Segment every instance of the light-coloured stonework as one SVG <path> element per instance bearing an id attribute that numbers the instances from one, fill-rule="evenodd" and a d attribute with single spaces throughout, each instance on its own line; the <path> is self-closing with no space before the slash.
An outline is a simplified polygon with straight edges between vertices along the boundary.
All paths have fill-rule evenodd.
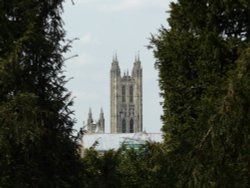
<path id="1" fill-rule="evenodd" d="M 142 72 L 141 63 L 139 57 L 136 57 L 134 63 L 131 75 L 130 76 L 128 72 L 121 76 L 120 71 L 118 60 L 116 55 L 115 55 L 112 62 L 110 74 L 110 107 L 111 111 L 110 115 L 111 129 L 110 127 L 111 133 L 127 133 L 142 132 L 143 129 L 142 124 Z"/>
<path id="2" fill-rule="evenodd" d="M 94 122 L 92 115 L 91 109 L 89 109 L 88 117 L 87 122 L 87 133 L 89 134 L 100 133 L 104 133 L 105 131 L 105 122 L 103 110 L 101 109 L 99 117 L 99 120 L 96 122 Z"/>

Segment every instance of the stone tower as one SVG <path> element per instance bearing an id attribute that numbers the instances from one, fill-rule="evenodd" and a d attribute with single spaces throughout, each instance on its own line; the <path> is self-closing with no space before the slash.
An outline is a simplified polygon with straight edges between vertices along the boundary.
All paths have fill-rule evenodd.
<path id="1" fill-rule="evenodd" d="M 101 109 L 99 117 L 99 120 L 96 122 L 93 121 L 93 119 L 91 109 L 89 109 L 88 117 L 87 122 L 87 133 L 91 134 L 96 133 L 104 133 L 105 131 L 105 123 L 104 114 L 102 108 Z"/>
<path id="2" fill-rule="evenodd" d="M 119 65 L 118 60 L 116 55 L 115 55 L 112 62 L 110 76 L 111 77 L 110 82 L 110 97 L 111 119 L 110 117 L 111 125 L 111 133 L 127 133 L 142 132 L 142 72 L 141 63 L 139 57 L 140 56 L 136 57 L 134 63 L 131 76 L 128 72 L 121 77 Z"/>
<path id="3" fill-rule="evenodd" d="M 100 133 L 104 133 L 105 131 L 105 122 L 103 110 L 101 107 L 100 116 L 99 114 L 99 119 L 98 123 L 99 127 L 98 132 Z"/>

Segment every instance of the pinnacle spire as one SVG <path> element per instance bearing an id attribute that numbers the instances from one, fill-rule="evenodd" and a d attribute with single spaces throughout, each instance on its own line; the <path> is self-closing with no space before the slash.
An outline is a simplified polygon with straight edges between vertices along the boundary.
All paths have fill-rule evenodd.
<path id="1" fill-rule="evenodd" d="M 135 62 L 140 62 L 140 52 L 139 50 L 135 56 Z"/>
<path id="2" fill-rule="evenodd" d="M 88 126 L 90 126 L 90 125 L 93 121 L 91 108 L 89 108 L 89 110 L 87 122 Z"/>
<path id="3" fill-rule="evenodd" d="M 113 62 L 118 62 L 117 53 L 116 51 L 113 55 Z"/>
<path id="4" fill-rule="evenodd" d="M 100 112 L 100 119 L 104 119 L 103 107 L 102 109 L 101 107 Z"/>
<path id="5" fill-rule="evenodd" d="M 135 57 L 134 66 L 133 64 L 132 75 L 134 76 L 142 74 L 140 72 L 142 71 L 141 68 L 142 70 L 141 65 L 140 56 L 139 52 L 140 54 L 139 50 L 138 53 Z"/>
<path id="6" fill-rule="evenodd" d="M 111 72 L 115 73 L 114 74 L 114 76 L 120 76 L 120 71 L 117 55 L 117 53 L 113 54 L 113 59 L 111 65 Z"/>
<path id="7" fill-rule="evenodd" d="M 88 116 L 91 120 L 92 118 L 92 111 L 90 107 L 89 110 Z"/>

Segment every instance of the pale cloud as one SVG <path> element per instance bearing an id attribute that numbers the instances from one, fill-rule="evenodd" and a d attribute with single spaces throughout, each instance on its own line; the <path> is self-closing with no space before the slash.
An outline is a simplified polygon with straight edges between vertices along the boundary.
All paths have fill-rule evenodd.
<path id="1" fill-rule="evenodd" d="M 91 43 L 93 39 L 91 35 L 92 34 L 86 33 L 88 34 L 83 35 L 80 39 L 81 44 L 85 45 Z"/>
<path id="2" fill-rule="evenodd" d="M 76 99 L 86 103 L 86 102 L 91 101 L 99 100 L 97 99 L 101 96 L 97 95 L 99 94 L 95 92 L 91 92 L 87 90 L 83 91 L 73 90 L 72 93 L 72 97 L 74 97 Z"/>
<path id="3" fill-rule="evenodd" d="M 91 56 L 85 53 L 81 53 L 76 56 L 78 57 L 75 57 L 67 61 L 66 62 L 66 66 L 68 71 L 77 71 L 87 67 L 93 62 L 93 60 Z"/>
<path id="4" fill-rule="evenodd" d="M 89 33 L 84 34 L 81 38 L 80 36 L 80 40 L 81 44 L 85 46 L 86 45 L 94 44 L 95 45 L 99 45 L 100 43 L 100 41 L 91 34 Z"/>
<path id="5" fill-rule="evenodd" d="M 164 0 L 74 0 L 74 1 L 77 6 L 77 4 L 86 5 L 84 6 L 89 5 L 93 6 L 97 8 L 97 10 L 105 12 L 120 12 L 133 10 L 137 10 L 146 8 L 159 7 L 165 6 L 167 9 L 167 5 L 168 1 Z M 173 0 L 175 1 L 177 0 Z"/>
<path id="6" fill-rule="evenodd" d="M 86 4 L 98 2 L 100 0 L 74 0 L 74 3 L 77 4 Z"/>
<path id="7" fill-rule="evenodd" d="M 145 8 L 159 7 L 166 6 L 166 0 L 115 0 L 112 1 L 108 1 L 108 3 L 99 4 L 99 8 L 97 8 L 101 11 L 106 11 L 119 12 L 133 10 L 137 10 Z M 99 2 L 101 2 L 100 0 Z"/>
<path id="8" fill-rule="evenodd" d="M 118 12 L 128 10 L 140 8 L 143 4 L 143 0 L 121 0 L 123 1 L 118 1 L 118 3 L 112 3 L 100 5 L 99 10 L 106 11 L 116 11 Z"/>

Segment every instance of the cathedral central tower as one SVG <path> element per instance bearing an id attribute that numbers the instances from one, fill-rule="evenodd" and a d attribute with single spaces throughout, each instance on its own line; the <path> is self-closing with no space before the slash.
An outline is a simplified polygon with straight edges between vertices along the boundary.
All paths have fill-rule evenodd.
<path id="1" fill-rule="evenodd" d="M 110 119 L 111 125 L 111 133 L 127 133 L 142 132 L 142 72 L 141 63 L 139 57 L 136 57 L 134 63 L 131 75 L 127 72 L 121 77 L 119 65 L 118 60 L 116 55 L 115 55 L 112 62 L 110 74 L 110 103 L 111 115 Z"/>

